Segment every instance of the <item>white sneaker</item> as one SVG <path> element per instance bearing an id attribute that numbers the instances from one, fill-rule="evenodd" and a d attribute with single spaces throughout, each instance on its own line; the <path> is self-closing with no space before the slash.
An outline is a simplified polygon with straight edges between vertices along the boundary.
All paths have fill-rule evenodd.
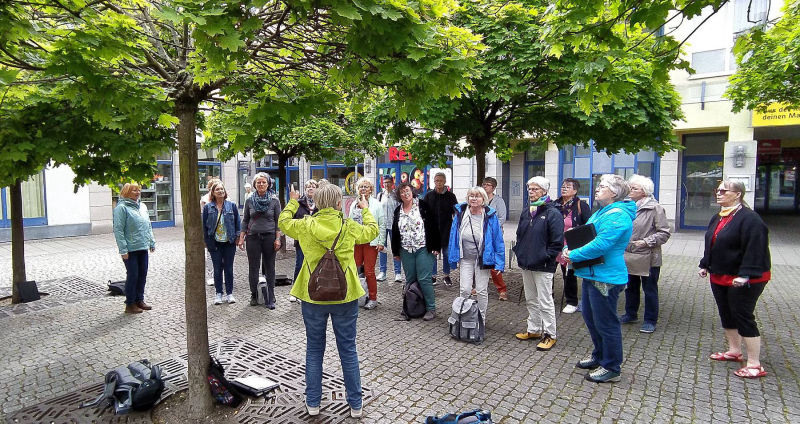
<path id="1" fill-rule="evenodd" d="M 320 406 L 314 407 L 312 407 L 307 404 L 305 405 L 306 407 L 307 413 L 311 416 L 315 416 L 319 415 L 320 411 Z"/>
<path id="2" fill-rule="evenodd" d="M 297 300 L 297 298 L 291 295 L 288 296 L 288 301 L 291 302 L 296 302 Z"/>
<path id="3" fill-rule="evenodd" d="M 402 274 L 395 274 L 394 282 L 402 282 L 403 280 Z"/>
<path id="4" fill-rule="evenodd" d="M 565 306 L 562 311 L 563 313 L 570 314 L 574 313 L 578 311 L 578 307 L 574 305 L 569 305 L 569 304 Z"/>
<path id="5" fill-rule="evenodd" d="M 209 286 L 214 286 L 215 282 L 214 283 L 214 278 L 209 278 L 206 280 L 206 284 Z"/>
<path id="6" fill-rule="evenodd" d="M 215 296 L 214 302 L 212 302 L 216 305 L 222 304 L 223 302 L 222 295 L 221 293 L 217 293 Z"/>
<path id="7" fill-rule="evenodd" d="M 365 309 L 369 310 L 374 309 L 378 306 L 378 302 L 374 300 L 368 300 L 364 306 Z"/>
<path id="8" fill-rule="evenodd" d="M 383 281 L 386 279 L 386 275 L 385 272 L 378 272 L 380 273 L 376 276 L 376 280 L 379 281 Z"/>
<path id="9" fill-rule="evenodd" d="M 227 297 L 227 303 L 230 304 L 236 303 L 236 301 L 233 295 L 232 294 L 228 294 Z"/>
<path id="10" fill-rule="evenodd" d="M 266 280 L 265 276 L 261 275 L 259 277 L 259 282 L 261 283 L 266 282 Z"/>
<path id="11" fill-rule="evenodd" d="M 363 415 L 363 408 L 359 409 L 355 409 L 351 408 L 350 411 L 350 416 L 353 418 L 361 418 Z"/>

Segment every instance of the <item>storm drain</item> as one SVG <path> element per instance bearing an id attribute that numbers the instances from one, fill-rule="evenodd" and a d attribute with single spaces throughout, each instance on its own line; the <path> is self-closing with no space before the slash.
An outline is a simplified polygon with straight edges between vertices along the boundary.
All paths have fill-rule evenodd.
<path id="1" fill-rule="evenodd" d="M 305 366 L 299 362 L 242 339 L 230 339 L 211 346 L 210 352 L 219 358 L 226 369 L 226 377 L 231 378 L 249 375 L 265 376 L 279 382 L 280 387 L 266 396 L 257 398 L 247 398 L 236 417 L 237 422 L 245 424 L 266 423 L 286 424 L 307 422 L 311 418 L 306 412 L 304 404 Z M 96 398 L 103 391 L 103 384 L 95 384 L 18 411 L 7 416 L 9 423 L 51 423 L 55 424 L 104 422 L 111 423 L 151 423 L 149 412 L 115 416 L 110 406 L 93 408 L 77 409 L 82 402 Z M 323 395 L 320 415 L 314 418 L 315 423 L 335 424 L 346 420 L 349 416 L 349 407 L 346 400 L 343 378 L 323 371 Z M 161 401 L 176 392 L 188 388 L 187 375 L 187 354 L 158 363 L 162 367 L 166 388 Z M 364 406 L 376 399 L 377 393 L 369 388 L 362 386 Z"/>
<path id="2" fill-rule="evenodd" d="M 31 312 L 40 311 L 60 306 L 72 304 L 91 298 L 105 296 L 107 292 L 107 285 L 87 280 L 77 276 L 70 276 L 62 278 L 37 282 L 38 292 L 48 294 L 36 301 L 0 307 L 0 319 Z M 0 288 L 0 298 L 11 297 L 11 287 Z"/>

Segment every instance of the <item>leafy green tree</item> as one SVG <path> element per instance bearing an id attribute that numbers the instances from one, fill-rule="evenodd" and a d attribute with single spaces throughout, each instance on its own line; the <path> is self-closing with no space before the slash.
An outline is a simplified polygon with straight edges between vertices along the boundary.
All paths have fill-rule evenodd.
<path id="1" fill-rule="evenodd" d="M 212 405 L 205 376 L 208 363 L 207 309 L 205 300 L 203 239 L 200 222 L 196 140 L 197 118 L 203 108 L 212 108 L 219 102 L 244 102 L 255 79 L 264 99 L 294 99 L 283 103 L 285 110 L 293 109 L 301 97 L 290 91 L 295 87 L 323 85 L 328 81 L 345 86 L 375 85 L 393 87 L 403 109 L 428 96 L 455 96 L 470 85 L 469 67 L 479 41 L 470 32 L 447 24 L 447 18 L 456 5 L 453 0 L 391 0 L 291 2 L 272 0 L 247 0 L 239 2 L 216 0 L 177 0 L 154 2 L 133 0 L 84 2 L 80 0 L 53 2 L 32 0 L 22 5 L 19 14 L 33 24 L 24 31 L 41 33 L 45 44 L 31 44 L 20 36 L 6 41 L 4 65 L 21 69 L 29 64 L 44 77 L 69 77 L 69 94 L 82 100 L 85 107 L 97 121 L 106 126 L 114 124 L 112 109 L 123 115 L 166 101 L 173 107 L 170 115 L 158 114 L 161 124 L 176 123 L 185 237 L 185 303 L 187 336 L 190 418 L 201 419 Z M 18 52 L 40 51 L 46 51 L 42 63 L 32 63 Z"/>
<path id="2" fill-rule="evenodd" d="M 597 146 L 612 151 L 635 151 L 648 148 L 663 151 L 675 148 L 671 135 L 673 121 L 681 117 L 680 104 L 677 94 L 667 79 L 667 68 L 660 68 L 652 50 L 656 43 L 648 32 L 629 30 L 627 37 L 627 51 L 619 56 L 608 56 L 586 65 L 581 50 L 567 49 L 554 54 L 552 45 L 544 40 L 548 9 L 548 2 L 467 2 L 456 16 L 455 23 L 483 36 L 487 49 L 481 54 L 482 62 L 473 89 L 458 98 L 441 98 L 424 103 L 421 112 L 414 121 L 400 122 L 390 135 L 401 140 L 419 163 L 441 160 L 446 147 L 460 157 L 476 157 L 478 184 L 485 176 L 485 155 L 493 149 L 501 159 L 509 159 L 514 151 L 523 151 L 536 143 L 582 144 L 593 138 Z M 583 77 L 602 68 L 604 77 L 593 85 Z"/>
<path id="3" fill-rule="evenodd" d="M 796 111 L 800 109 L 800 1 L 796 0 L 785 3 L 782 16 L 773 27 L 757 26 L 750 32 L 739 37 L 736 41 L 734 49 L 738 66 L 736 73 L 731 77 L 726 96 L 733 101 L 733 110 L 738 111 L 744 108 L 764 111 L 770 103 L 780 102 Z"/>

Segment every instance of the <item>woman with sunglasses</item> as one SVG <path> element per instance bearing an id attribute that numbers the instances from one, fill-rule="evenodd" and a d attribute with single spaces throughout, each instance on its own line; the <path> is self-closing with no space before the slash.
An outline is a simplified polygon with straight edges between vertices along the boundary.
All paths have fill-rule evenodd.
<path id="1" fill-rule="evenodd" d="M 746 346 L 747 364 L 733 373 L 741 378 L 760 378 L 767 374 L 760 362 L 760 336 L 754 313 L 756 304 L 770 278 L 771 263 L 768 242 L 768 230 L 760 216 L 747 206 L 744 200 L 745 188 L 743 183 L 726 180 L 721 182 L 716 191 L 716 201 L 721 207 L 720 212 L 712 218 L 705 236 L 705 249 L 698 274 L 703 278 L 709 276 L 712 293 L 717 305 L 729 350 L 710 354 L 710 360 L 739 362 L 743 361 L 742 342 Z"/>

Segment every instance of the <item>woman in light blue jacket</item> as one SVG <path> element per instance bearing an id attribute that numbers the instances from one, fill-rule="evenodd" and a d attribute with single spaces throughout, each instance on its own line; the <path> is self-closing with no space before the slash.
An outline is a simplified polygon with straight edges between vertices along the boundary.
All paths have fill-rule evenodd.
<path id="1" fill-rule="evenodd" d="M 364 266 L 364 273 L 367 284 L 368 292 L 368 299 L 363 308 L 370 310 L 377 307 L 377 278 L 375 273 L 375 269 L 378 253 L 383 251 L 385 247 L 386 237 L 386 222 L 383 211 L 383 204 L 374 197 L 375 187 L 374 183 L 369 179 L 365 177 L 358 180 L 356 187 L 359 194 L 359 200 L 364 199 L 368 199 L 370 211 L 377 222 L 380 231 L 377 237 L 368 243 L 354 245 L 354 255 L 356 266 Z M 351 205 L 348 216 L 359 224 L 362 224 L 362 214 L 361 209 L 358 205 L 359 201 L 354 201 Z"/>
<path id="2" fill-rule="evenodd" d="M 581 305 L 582 314 L 594 345 L 594 350 L 577 364 L 577 368 L 594 370 L 585 375 L 586 380 L 600 383 L 619 381 L 623 359 L 621 326 L 617 313 L 617 302 L 628 281 L 628 273 L 624 258 L 624 252 L 630 239 L 636 214 L 636 206 L 634 202 L 623 200 L 628 196 L 629 187 L 626 181 L 618 175 L 607 174 L 602 176 L 595 192 L 595 199 L 602 207 L 589 218 L 586 225 L 593 224 L 596 232 L 595 238 L 584 246 L 570 251 L 565 248 L 563 256 L 567 260 L 575 263 L 602 257 L 603 263 L 584 267 L 576 266 L 575 276 L 583 278 Z"/>
<path id="3" fill-rule="evenodd" d="M 144 203 L 140 202 L 141 188 L 138 184 L 128 183 L 123 186 L 116 206 L 113 212 L 113 223 L 114 233 L 119 252 L 125 265 L 127 274 L 125 288 L 125 313 L 139 313 L 153 308 L 144 302 L 144 295 L 148 266 L 148 250 L 152 253 L 155 249 L 155 242 L 150 221 L 148 209 Z"/>
<path id="4" fill-rule="evenodd" d="M 202 219 L 204 227 L 204 240 L 213 264 L 214 282 L 216 294 L 214 302 L 215 306 L 224 302 L 231 304 L 236 302 L 233 294 L 233 266 L 236 250 L 236 242 L 241 229 L 238 208 L 235 203 L 227 200 L 227 193 L 222 181 L 216 180 L 209 189 L 209 202 L 204 205 L 202 213 Z M 224 273 L 225 293 L 223 300 L 223 275 Z"/>
<path id="5" fill-rule="evenodd" d="M 484 189 L 476 186 L 467 191 L 467 201 L 454 206 L 455 218 L 452 223 L 448 245 L 448 261 L 451 269 L 455 269 L 460 263 L 460 296 L 466 298 L 470 296 L 474 278 L 477 295 L 478 307 L 485 323 L 488 306 L 488 283 L 490 276 L 490 270 L 504 271 L 505 261 L 505 246 L 497 215 L 496 210 L 488 206 L 488 196 Z"/>

